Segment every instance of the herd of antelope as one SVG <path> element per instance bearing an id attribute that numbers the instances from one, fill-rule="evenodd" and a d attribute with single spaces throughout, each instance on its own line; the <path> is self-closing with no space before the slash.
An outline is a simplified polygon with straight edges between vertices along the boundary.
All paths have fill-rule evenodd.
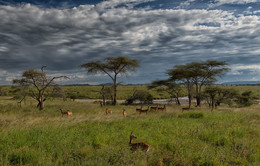
<path id="1" fill-rule="evenodd" d="M 163 110 L 161 111 L 166 111 L 166 105 L 165 105 L 162 107 L 161 108 L 159 105 L 152 107 L 149 106 L 145 109 L 143 109 L 142 105 L 141 108 L 136 108 L 136 112 L 139 112 L 139 116 L 141 113 L 146 113 L 146 114 L 150 111 L 155 110 L 155 111 L 159 110 L 157 111 Z M 107 115 L 112 114 L 112 110 L 110 110 L 107 108 L 106 107 L 105 114 Z M 124 108 L 122 114 L 125 118 L 127 115 L 127 113 L 125 109 Z"/>
<path id="2" fill-rule="evenodd" d="M 141 108 L 136 108 L 136 112 L 139 112 L 139 114 L 144 113 L 148 114 L 146 113 L 149 111 L 153 111 L 151 110 L 158 111 L 166 111 L 166 105 L 165 105 L 162 107 L 161 108 L 158 104 L 157 106 L 151 106 L 153 107 L 148 106 L 147 109 L 143 109 L 141 105 Z"/>

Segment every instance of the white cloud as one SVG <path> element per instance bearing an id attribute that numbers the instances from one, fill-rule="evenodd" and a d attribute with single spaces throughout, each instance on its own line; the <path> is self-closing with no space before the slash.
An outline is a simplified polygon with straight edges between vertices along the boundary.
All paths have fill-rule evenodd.
<path id="1" fill-rule="evenodd" d="M 108 56 L 116 56 L 121 55 L 140 60 L 143 65 L 139 70 L 145 73 L 147 78 L 150 75 L 151 78 L 164 72 L 175 64 L 211 59 L 231 61 L 234 65 L 243 61 L 250 64 L 260 60 L 259 56 L 260 32 L 260 16 L 256 15 L 236 15 L 231 12 L 220 10 L 208 10 L 162 9 L 132 8 L 136 4 L 146 2 L 146 0 L 136 1 L 138 0 L 123 0 L 125 1 L 114 0 L 110 1 L 105 1 L 96 5 L 83 5 L 69 9 L 47 9 L 28 4 L 16 6 L 0 6 L 0 16 L 1 20 L 0 25 L 0 69 L 9 70 L 13 68 L 17 71 L 22 71 L 29 67 L 38 68 L 42 65 L 47 65 L 50 70 L 71 75 L 75 80 L 92 79 L 84 74 L 78 76 L 79 65 L 83 63 L 94 60 L 101 59 Z M 164 64 L 154 72 L 145 66 L 153 66 L 154 61 L 159 64 Z M 227 1 L 227 3 L 241 3 L 250 1 Z M 107 76 L 98 74 L 97 77 L 102 78 Z M 222 4 L 225 2 L 220 0 L 215 3 Z M 194 2 L 189 0 L 186 4 Z"/>

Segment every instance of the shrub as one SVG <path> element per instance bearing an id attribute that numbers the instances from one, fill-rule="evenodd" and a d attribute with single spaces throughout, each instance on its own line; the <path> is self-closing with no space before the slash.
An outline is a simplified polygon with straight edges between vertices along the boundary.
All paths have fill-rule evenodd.
<path id="1" fill-rule="evenodd" d="M 129 97 L 126 101 L 127 104 L 131 104 L 135 101 L 138 100 L 142 103 L 151 104 L 153 100 L 153 96 L 148 92 L 144 90 L 137 90 L 135 91 L 134 91 L 133 95 Z"/>
<path id="2" fill-rule="evenodd" d="M 254 99 L 253 94 L 253 92 L 251 91 L 246 91 L 242 93 L 238 98 L 237 103 L 239 107 L 245 107 L 249 106 L 253 104 L 253 97 Z"/>

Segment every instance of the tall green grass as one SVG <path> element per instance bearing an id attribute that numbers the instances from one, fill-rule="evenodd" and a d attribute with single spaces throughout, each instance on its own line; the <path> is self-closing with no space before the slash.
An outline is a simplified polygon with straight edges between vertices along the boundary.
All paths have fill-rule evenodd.
<path id="1" fill-rule="evenodd" d="M 259 122 L 260 119 L 259 106 L 255 105 L 249 108 L 243 109 L 232 109 L 225 107 L 221 107 L 217 110 L 211 113 L 207 107 L 197 108 L 193 111 L 181 113 L 181 107 L 173 105 L 168 105 L 166 112 L 150 112 L 146 115 L 139 115 L 135 110 L 136 106 L 126 106 L 120 105 L 113 107 L 108 107 L 113 111 L 113 115 L 105 116 L 105 107 L 101 107 L 97 104 L 89 103 L 78 103 L 69 101 L 65 102 L 57 100 L 46 102 L 44 111 L 39 111 L 33 107 L 29 101 L 21 108 L 16 105 L 15 101 L 2 101 L 0 108 L 0 165 L 115 165 L 258 165 L 260 150 L 259 131 L 260 127 Z M 150 151 L 146 153 L 141 151 L 131 152 L 129 145 L 129 136 L 132 131 L 138 138 L 135 142 L 141 141 L 146 142 L 151 146 Z M 68 109 L 74 113 L 71 117 L 61 116 L 58 108 Z M 127 117 L 123 117 L 122 112 L 123 107 L 127 112 Z"/>

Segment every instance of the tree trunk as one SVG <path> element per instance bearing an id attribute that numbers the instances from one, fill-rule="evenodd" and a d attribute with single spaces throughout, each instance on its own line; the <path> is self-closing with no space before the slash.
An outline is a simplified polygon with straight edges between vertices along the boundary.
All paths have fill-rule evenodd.
<path id="1" fill-rule="evenodd" d="M 215 103 L 214 101 L 214 97 L 212 97 L 211 101 L 212 99 L 211 104 L 212 109 L 211 107 L 211 113 L 213 111 Z"/>
<path id="2" fill-rule="evenodd" d="M 39 104 L 39 110 L 43 110 L 44 106 L 43 107 L 43 102 L 42 100 Z"/>
<path id="3" fill-rule="evenodd" d="M 190 94 L 188 94 L 189 104 L 189 109 L 191 106 L 192 95 Z"/>
<path id="4" fill-rule="evenodd" d="M 104 90 L 105 86 L 103 84 L 101 92 L 102 94 L 103 104 L 101 105 L 105 106 L 106 105 L 105 96 Z"/>
<path id="5" fill-rule="evenodd" d="M 38 101 L 37 107 L 39 110 L 43 110 L 44 106 L 43 105 L 43 101 L 39 100 Z"/>
<path id="6" fill-rule="evenodd" d="M 113 105 L 116 105 L 117 99 L 116 100 L 117 96 L 117 88 L 116 90 L 117 86 L 116 81 L 116 76 L 113 81 L 114 81 L 114 94 L 113 101 Z"/>
<path id="7" fill-rule="evenodd" d="M 177 105 L 181 105 L 181 104 L 178 97 L 176 97 L 176 103 Z"/>
<path id="8" fill-rule="evenodd" d="M 197 106 L 200 106 L 201 102 L 201 101 L 199 94 L 196 98 L 197 104 Z"/>

